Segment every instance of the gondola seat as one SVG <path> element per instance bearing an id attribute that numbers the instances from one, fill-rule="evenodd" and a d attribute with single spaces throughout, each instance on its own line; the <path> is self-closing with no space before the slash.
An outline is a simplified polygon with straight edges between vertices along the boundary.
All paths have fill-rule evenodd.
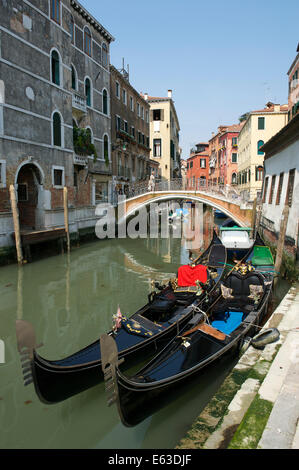
<path id="1" fill-rule="evenodd" d="M 222 294 L 226 303 L 232 306 L 239 306 L 241 307 L 254 305 L 255 301 L 262 296 L 265 291 L 265 286 L 264 282 L 263 277 L 259 272 L 255 271 L 243 275 L 237 272 L 231 273 L 226 280 L 221 286 Z M 248 307 L 247 310 L 251 310 Z"/>

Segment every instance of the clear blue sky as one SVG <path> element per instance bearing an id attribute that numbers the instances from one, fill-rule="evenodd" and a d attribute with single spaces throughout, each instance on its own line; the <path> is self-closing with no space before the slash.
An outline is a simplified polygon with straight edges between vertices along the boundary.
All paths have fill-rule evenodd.
<path id="1" fill-rule="evenodd" d="M 218 125 L 237 123 L 240 115 L 250 110 L 261 109 L 268 100 L 280 103 L 287 103 L 287 72 L 295 56 L 299 37 L 298 30 L 299 0 L 153 0 L 149 2 L 137 0 L 114 0 L 104 2 L 96 0 L 81 0 L 81 4 L 114 36 L 115 40 L 111 45 L 111 63 L 117 68 L 121 68 L 123 57 L 130 68 L 130 81 L 133 87 L 152 96 L 167 96 L 167 90 L 172 89 L 180 126 L 180 144 L 183 150 L 182 157 L 188 158 L 190 147 L 196 143 L 209 140 L 212 132 L 217 130 Z"/>

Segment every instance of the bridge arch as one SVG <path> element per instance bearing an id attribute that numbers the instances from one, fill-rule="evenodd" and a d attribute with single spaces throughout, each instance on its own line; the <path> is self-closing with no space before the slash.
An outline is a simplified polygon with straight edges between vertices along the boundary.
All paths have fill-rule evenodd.
<path id="1" fill-rule="evenodd" d="M 125 208 L 122 220 L 123 222 L 133 215 L 139 210 L 153 203 L 158 203 L 173 200 L 190 200 L 202 203 L 219 210 L 229 217 L 233 219 L 236 223 L 242 227 L 248 226 L 251 221 L 248 217 L 248 213 L 244 218 L 243 210 L 236 204 L 214 197 L 207 198 L 207 195 L 193 192 L 193 194 L 188 191 L 171 191 L 167 192 L 163 191 L 162 192 L 148 193 L 133 197 L 125 201 Z"/>

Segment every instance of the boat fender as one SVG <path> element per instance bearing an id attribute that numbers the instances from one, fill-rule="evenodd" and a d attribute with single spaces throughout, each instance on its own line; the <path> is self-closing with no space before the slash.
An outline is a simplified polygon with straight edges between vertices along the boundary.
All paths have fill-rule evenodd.
<path id="1" fill-rule="evenodd" d="M 264 347 L 268 344 L 278 341 L 280 337 L 280 333 L 278 329 L 276 328 L 270 328 L 263 331 L 262 331 L 256 335 L 251 339 L 251 344 L 254 348 L 259 349 L 264 349 Z"/>

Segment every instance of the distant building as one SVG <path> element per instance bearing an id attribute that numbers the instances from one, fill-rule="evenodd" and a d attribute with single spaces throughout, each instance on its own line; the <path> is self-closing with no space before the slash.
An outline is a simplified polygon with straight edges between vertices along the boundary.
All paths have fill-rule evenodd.
<path id="1" fill-rule="evenodd" d="M 201 143 L 197 144 L 195 149 L 191 149 L 190 156 L 187 160 L 187 172 L 186 176 L 187 180 L 187 185 L 188 189 L 197 190 L 202 189 L 206 187 L 209 175 L 209 143 Z"/>
<path id="2" fill-rule="evenodd" d="M 9 185 L 15 185 L 21 229 L 49 229 L 64 226 L 63 203 L 63 186 L 68 187 L 69 217 L 70 231 L 79 233 L 89 228 L 94 231 L 95 221 L 96 189 L 98 178 L 111 179 L 110 149 L 109 74 L 109 48 L 113 37 L 90 13 L 75 0 L 51 0 L 44 2 L 0 2 L 1 43 L 0 63 L 0 247 L 11 245 L 13 241 L 11 235 L 14 230 L 9 195 Z M 101 194 L 101 199 L 108 196 L 107 191 Z"/>
<path id="3" fill-rule="evenodd" d="M 239 133 L 245 123 L 241 123 L 235 125 L 227 126 L 219 136 L 219 143 L 218 160 L 219 172 L 220 184 L 231 185 L 237 185 L 238 165 L 238 139 Z"/>
<path id="4" fill-rule="evenodd" d="M 248 114 L 247 118 L 239 134 L 238 143 L 238 188 L 245 199 L 252 201 L 257 197 L 261 195 L 264 171 L 264 153 L 260 148 L 287 123 L 288 106 L 276 104 L 269 102 L 264 109 L 260 110 L 252 111 Z"/>
<path id="5" fill-rule="evenodd" d="M 299 111 L 299 44 L 298 42 L 297 50 L 297 54 L 288 72 L 288 120 L 292 119 Z"/>
<path id="6" fill-rule="evenodd" d="M 130 83 L 129 78 L 129 73 L 123 69 L 118 70 L 111 64 L 110 69 L 111 105 L 111 130 L 112 148 L 113 176 L 114 181 L 113 188 L 114 192 L 125 192 L 148 178 L 150 170 L 150 161 L 149 114 L 150 108 L 149 104 L 134 88 Z"/>
<path id="7" fill-rule="evenodd" d="M 181 165 L 181 173 L 182 183 L 182 187 L 184 190 L 187 186 L 187 161 L 183 159 L 182 158 L 180 163 Z"/>
<path id="8" fill-rule="evenodd" d="M 222 125 L 218 127 L 218 131 L 216 135 L 213 131 L 212 137 L 209 141 L 209 178 L 210 184 L 217 185 L 221 184 L 221 153 L 220 138 L 226 130 L 228 126 Z"/>
<path id="9" fill-rule="evenodd" d="M 160 172 L 162 180 L 168 180 L 180 177 L 180 158 L 179 135 L 180 128 L 176 110 L 172 96 L 172 91 L 168 90 L 168 97 L 154 97 L 144 94 L 144 99 L 150 104 L 150 145 L 151 149 L 150 158 L 160 163 Z"/>
<path id="10" fill-rule="evenodd" d="M 286 232 L 285 247 L 285 252 L 294 258 L 297 253 L 297 260 L 299 255 L 299 150 L 299 114 L 297 114 L 289 123 L 264 144 L 262 149 L 265 153 L 264 162 L 265 174 L 262 199 L 262 215 L 260 224 L 264 234 L 272 244 L 276 245 L 281 227 L 281 222 L 283 210 L 286 205 L 290 207 Z"/>

